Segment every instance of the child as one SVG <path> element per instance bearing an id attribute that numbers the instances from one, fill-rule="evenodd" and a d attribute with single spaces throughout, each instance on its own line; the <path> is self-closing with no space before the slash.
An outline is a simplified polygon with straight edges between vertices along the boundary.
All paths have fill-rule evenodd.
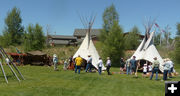
<path id="1" fill-rule="evenodd" d="M 148 66 L 148 72 L 152 72 L 152 65 L 151 62 Z"/>
<path id="2" fill-rule="evenodd" d="M 146 77 L 147 71 L 147 64 L 144 64 L 143 69 L 143 77 Z"/>

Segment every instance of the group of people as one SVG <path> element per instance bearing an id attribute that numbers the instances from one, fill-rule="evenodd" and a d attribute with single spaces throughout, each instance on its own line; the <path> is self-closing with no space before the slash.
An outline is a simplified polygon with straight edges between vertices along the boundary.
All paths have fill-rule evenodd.
<path id="1" fill-rule="evenodd" d="M 122 58 L 120 60 L 120 71 L 123 72 L 126 70 L 126 74 L 128 75 L 129 74 L 135 74 L 137 70 L 137 63 L 136 58 L 134 55 L 132 59 L 130 59 L 130 58 L 126 60 Z"/>
<path id="2" fill-rule="evenodd" d="M 75 72 L 76 74 L 78 69 L 78 74 L 80 74 L 81 66 L 83 63 L 83 59 L 79 54 L 78 57 L 75 58 Z M 87 71 L 92 72 L 92 67 L 93 67 L 92 63 L 92 59 L 94 59 L 90 56 L 92 55 L 88 55 L 87 64 L 85 70 L 85 72 L 89 72 Z M 98 66 L 98 72 L 100 76 L 102 72 L 103 62 L 102 58 L 100 57 L 98 61 L 97 68 Z M 110 57 L 107 57 L 106 65 L 107 69 L 106 68 L 108 75 L 111 75 L 110 70 L 111 66 L 111 62 Z"/>
<path id="3" fill-rule="evenodd" d="M 174 63 L 168 58 L 166 59 L 164 59 L 164 61 L 162 65 L 164 70 L 163 71 L 163 80 L 167 80 L 167 76 L 169 73 L 169 78 L 172 78 L 172 74 L 174 70 Z M 150 79 L 151 81 L 153 77 L 154 72 L 155 74 L 156 72 L 156 79 L 154 80 L 158 80 L 158 73 L 160 64 L 158 60 L 157 61 L 157 57 L 155 57 L 154 60 L 152 67 L 153 69 Z"/>
<path id="4" fill-rule="evenodd" d="M 136 58 L 137 57 L 133 56 L 133 59 L 127 59 L 126 64 L 126 72 L 127 76 L 129 74 L 135 74 L 136 70 L 136 68 L 137 64 L 136 66 L 137 61 L 135 60 Z"/>
<path id="5" fill-rule="evenodd" d="M 147 77 L 147 74 L 150 74 L 150 80 L 152 80 L 154 74 L 156 74 L 156 76 L 155 80 L 158 80 L 158 74 L 160 66 L 160 62 L 159 62 L 157 57 L 152 58 L 155 60 L 151 63 L 148 63 L 148 65 L 146 60 L 146 62 L 143 66 L 142 68 L 143 74 L 142 76 L 145 77 Z M 121 57 L 120 64 L 121 62 L 120 71 L 124 71 L 123 69 L 125 68 L 126 69 L 126 73 L 127 75 L 129 74 L 133 74 L 138 75 L 134 73 L 137 73 L 138 67 L 140 66 L 140 62 L 136 60 L 136 58 L 134 55 L 132 59 L 127 59 L 125 63 L 123 61 L 125 60 L 122 58 Z M 167 76 L 169 73 L 169 78 L 173 77 L 172 76 L 172 74 L 174 70 L 174 63 L 168 58 L 166 59 L 164 59 L 164 63 L 162 65 L 164 70 L 163 71 L 163 80 L 167 80 Z"/>
<path id="6" fill-rule="evenodd" d="M 126 72 L 127 75 L 131 74 L 133 75 L 134 73 L 137 77 L 137 73 L 136 75 L 139 65 L 140 67 L 140 62 L 136 60 L 136 56 L 132 56 L 134 57 L 132 59 L 128 59 L 125 61 L 122 57 L 120 60 L 120 71 L 124 71 L 125 68 Z M 147 74 L 150 74 L 150 80 L 152 80 L 154 74 L 156 74 L 156 76 L 155 80 L 158 80 L 158 74 L 160 66 L 160 62 L 159 62 L 157 57 L 153 57 L 154 61 L 151 63 L 147 63 L 147 60 L 146 62 L 143 66 L 142 68 L 143 72 L 143 77 L 147 77 Z M 78 58 L 77 56 L 73 61 L 73 59 L 72 55 L 69 59 L 69 67 L 68 66 L 68 62 L 67 58 L 64 62 L 64 69 L 67 70 L 67 68 L 74 69 L 75 67 L 75 73 L 81 74 L 80 73 L 82 65 L 84 62 L 83 58 L 79 55 L 78 54 Z M 163 80 L 167 80 L 167 76 L 169 73 L 169 78 L 171 78 L 174 70 L 174 63 L 168 58 L 166 59 L 164 59 L 164 63 L 162 65 L 164 70 L 163 71 Z M 93 58 L 92 59 L 91 55 L 88 55 L 88 57 L 86 61 L 85 72 L 92 72 L 92 68 L 93 68 L 92 62 Z M 110 70 L 111 66 L 111 62 L 110 57 L 107 57 L 106 65 L 106 70 L 108 75 L 111 75 Z M 103 62 L 102 58 L 99 58 L 97 66 L 98 70 L 98 73 L 101 75 L 102 72 Z M 54 70 L 57 70 L 57 67 L 58 59 L 56 54 L 54 54 L 53 57 L 54 66 Z"/>

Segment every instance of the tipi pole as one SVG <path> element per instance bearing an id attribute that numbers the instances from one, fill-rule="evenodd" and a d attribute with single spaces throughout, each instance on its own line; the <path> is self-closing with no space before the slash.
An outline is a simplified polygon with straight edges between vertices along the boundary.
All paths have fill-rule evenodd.
<path id="1" fill-rule="evenodd" d="M 20 75 L 21 76 L 23 80 L 25 80 L 23 76 L 16 66 L 11 60 L 2 47 L 0 46 L 1 49 L 6 56 L 9 60 L 10 62 Z M 5 59 L 6 59 L 6 58 L 5 57 Z"/>
<path id="2" fill-rule="evenodd" d="M 12 73 L 15 75 L 19 82 L 20 82 L 20 80 L 12 68 L 11 65 L 9 64 L 9 62 L 6 61 L 6 57 L 4 55 L 1 49 L 0 51 L 3 57 L 3 56 L 10 69 L 11 69 Z M 10 60 L 9 58 L 8 58 Z M 2 49 L 2 48 L 1 48 Z"/>
<path id="3" fill-rule="evenodd" d="M 0 66 L 5 79 L 6 83 L 8 83 L 8 81 L 3 67 L 2 63 L 0 61 Z"/>
<path id="4" fill-rule="evenodd" d="M 17 75 L 8 62 L 7 63 L 10 68 L 12 72 L 18 80 L 20 83 L 20 80 Z"/>

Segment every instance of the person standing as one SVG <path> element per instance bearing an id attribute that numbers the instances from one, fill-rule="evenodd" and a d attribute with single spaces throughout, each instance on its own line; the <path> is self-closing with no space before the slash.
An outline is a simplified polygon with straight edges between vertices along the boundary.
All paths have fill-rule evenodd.
<path id="1" fill-rule="evenodd" d="M 90 73 L 91 72 L 92 64 L 92 59 L 91 55 L 88 55 L 87 63 L 86 68 L 85 72 L 86 71 L 87 73 L 88 69 Z"/>
<path id="2" fill-rule="evenodd" d="M 169 69 L 170 71 L 170 66 L 171 66 L 167 59 L 165 59 L 164 62 L 163 66 L 164 68 L 163 76 L 163 80 L 167 80 L 167 76 Z"/>
<path id="3" fill-rule="evenodd" d="M 58 59 L 56 54 L 54 54 L 53 57 L 54 69 L 55 71 L 59 70 L 57 68 Z"/>
<path id="4" fill-rule="evenodd" d="M 126 73 L 127 75 L 131 73 L 130 68 L 131 64 L 130 66 L 130 59 L 131 58 L 127 59 L 126 64 Z"/>
<path id="5" fill-rule="evenodd" d="M 157 61 L 157 57 L 153 58 L 154 60 L 152 66 L 153 69 L 150 79 L 151 81 L 155 72 L 156 74 L 156 80 L 158 80 L 158 77 L 159 65 L 160 64 L 158 60 Z"/>
<path id="6" fill-rule="evenodd" d="M 174 69 L 174 63 L 168 58 L 167 58 L 169 65 L 170 63 L 170 68 L 168 72 L 169 76 L 169 78 L 172 78 L 172 74 Z"/>
<path id="7" fill-rule="evenodd" d="M 67 58 L 66 60 L 65 58 L 64 65 L 64 70 L 67 70 L 68 62 Z"/>
<path id="8" fill-rule="evenodd" d="M 146 62 L 143 67 L 143 77 L 146 77 L 147 75 L 147 70 L 148 68 Z"/>
<path id="9" fill-rule="evenodd" d="M 125 65 L 124 58 L 121 58 L 120 61 L 120 70 L 122 73 Z"/>
<path id="10" fill-rule="evenodd" d="M 148 76 L 150 76 L 152 72 L 152 63 L 149 63 L 148 68 Z"/>
<path id="11" fill-rule="evenodd" d="M 103 62 L 101 58 L 99 58 L 98 65 L 98 70 L 100 76 L 102 71 Z"/>
<path id="12" fill-rule="evenodd" d="M 107 71 L 108 75 L 111 75 L 110 71 L 111 63 L 110 57 L 107 57 L 106 68 L 107 66 Z"/>
<path id="13" fill-rule="evenodd" d="M 133 56 L 133 59 L 130 60 L 131 66 L 130 65 L 131 70 L 131 74 L 135 74 L 136 70 L 136 59 L 135 61 L 136 57 L 137 56 Z"/>
<path id="14" fill-rule="evenodd" d="M 76 56 L 75 62 L 76 64 L 75 69 L 75 73 L 77 73 L 77 68 L 78 70 L 78 74 L 80 74 L 81 66 L 81 65 L 83 61 L 83 60 L 80 56 L 79 54 L 77 58 Z"/>
<path id="15" fill-rule="evenodd" d="M 68 69 L 73 70 L 74 70 L 74 65 L 73 60 L 73 56 L 72 56 L 70 57 L 69 58 L 69 64 Z"/>
<path id="16" fill-rule="evenodd" d="M 148 68 L 148 72 L 152 72 L 152 65 L 153 64 L 149 63 Z"/>

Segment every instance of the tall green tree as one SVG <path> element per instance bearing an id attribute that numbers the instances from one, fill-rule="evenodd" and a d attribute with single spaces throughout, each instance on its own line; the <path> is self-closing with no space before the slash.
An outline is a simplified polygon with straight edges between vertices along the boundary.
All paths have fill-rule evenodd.
<path id="1" fill-rule="evenodd" d="M 120 64 L 119 59 L 120 61 L 120 56 L 121 58 L 124 54 L 124 50 L 125 48 L 124 44 L 123 31 L 121 27 L 119 26 L 117 21 L 112 22 L 114 23 L 112 27 L 110 29 L 107 35 L 107 37 L 105 41 L 103 43 L 103 50 L 102 48 L 103 55 L 105 60 L 106 57 L 110 57 L 112 61 L 112 66 L 119 66 Z"/>
<path id="2" fill-rule="evenodd" d="M 10 45 L 20 45 L 22 42 L 22 38 L 24 34 L 24 27 L 21 25 L 22 21 L 20 14 L 21 13 L 19 9 L 15 7 L 11 10 L 11 11 L 7 13 L 7 17 L 5 19 L 5 27 L 3 33 L 4 40 L 3 42 L 7 45 L 5 46 Z"/>
<path id="3" fill-rule="evenodd" d="M 177 26 L 177 34 L 176 38 L 175 51 L 175 59 L 178 64 L 180 64 L 180 23 L 178 23 Z"/>
<path id="4" fill-rule="evenodd" d="M 29 25 L 26 30 L 26 32 L 24 38 L 24 49 L 25 51 L 38 50 L 42 50 L 45 46 L 45 38 L 42 27 L 38 24 L 34 25 L 36 26 L 33 25 Z"/>
<path id="5" fill-rule="evenodd" d="M 34 37 L 35 41 L 34 42 L 34 49 L 36 50 L 40 50 L 44 48 L 45 44 L 45 38 L 42 27 L 38 24 L 36 24 L 34 30 Z"/>
<path id="6" fill-rule="evenodd" d="M 112 5 L 106 8 L 103 14 L 103 23 L 104 21 L 103 25 L 103 29 L 100 31 L 102 31 L 100 35 L 101 42 L 102 40 L 103 42 L 106 38 L 106 36 L 114 24 L 114 22 L 119 22 L 119 16 L 116 10 L 114 5 L 112 3 Z"/>
<path id="7" fill-rule="evenodd" d="M 138 28 L 139 27 L 134 26 L 129 33 L 129 35 L 128 33 L 125 37 L 125 43 L 126 49 L 130 50 L 134 50 L 137 49 L 137 48 L 140 43 L 140 38 L 139 34 L 140 36 L 140 32 Z"/>

